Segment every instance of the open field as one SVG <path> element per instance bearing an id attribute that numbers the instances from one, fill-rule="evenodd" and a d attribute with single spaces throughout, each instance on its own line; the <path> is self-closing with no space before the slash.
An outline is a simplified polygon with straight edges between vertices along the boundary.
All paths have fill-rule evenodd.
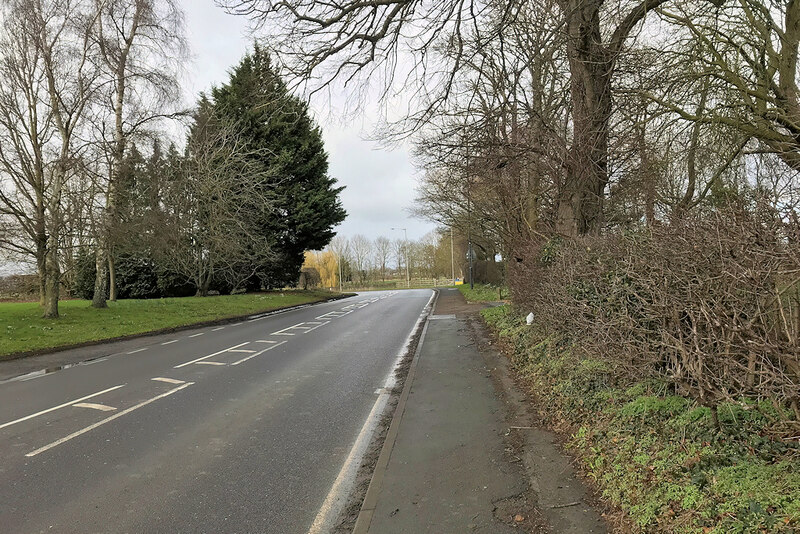
<path id="1" fill-rule="evenodd" d="M 457 286 L 468 302 L 497 302 L 508 298 L 508 288 L 502 287 L 486 284 L 474 284 L 474 289 L 470 289 L 469 283 Z"/>
<path id="2" fill-rule="evenodd" d="M 336 294 L 328 291 L 284 291 L 230 296 L 171 298 L 144 300 L 133 299 L 110 302 L 107 309 L 95 309 L 90 307 L 90 302 L 85 300 L 68 300 L 60 303 L 60 318 L 55 320 L 42 319 L 39 303 L 0 303 L 0 360 L 16 353 L 43 350 L 179 327 L 209 321 L 274 310 L 281 308 L 324 300 Z"/>

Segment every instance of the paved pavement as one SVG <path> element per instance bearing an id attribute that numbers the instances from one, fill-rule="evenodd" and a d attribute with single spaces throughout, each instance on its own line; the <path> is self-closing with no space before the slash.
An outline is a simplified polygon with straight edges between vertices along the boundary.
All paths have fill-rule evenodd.
<path id="1" fill-rule="evenodd" d="M 501 404 L 487 375 L 484 361 L 465 333 L 463 321 L 448 313 L 451 301 L 462 297 L 444 290 L 426 327 L 405 406 L 385 473 L 377 473 L 381 479 L 379 490 L 371 488 L 355 531 L 385 534 L 400 533 L 456 533 L 473 532 L 499 534 L 520 531 L 494 517 L 495 502 L 523 492 L 528 487 L 520 468 L 506 461 L 503 435 L 506 430 Z"/>
<path id="2" fill-rule="evenodd" d="M 500 384 L 511 375 L 505 368 L 503 380 L 496 375 L 503 362 L 497 354 L 481 353 L 468 329 L 467 317 L 481 307 L 467 304 L 459 292 L 445 288 L 440 294 L 426 327 L 365 500 L 356 523 L 355 534 L 435 533 L 440 534 L 480 533 L 495 534 L 518 532 L 597 533 L 606 531 L 600 515 L 587 504 L 586 492 L 574 474 L 567 458 L 556 448 L 554 435 L 527 422 L 519 423 L 517 411 L 528 412 L 525 401 L 505 391 L 506 387 L 514 388 L 513 380 Z"/>
<path id="3" fill-rule="evenodd" d="M 379 417 L 386 402 L 385 386 L 432 292 L 418 291 L 367 293 L 352 298 L 242 322 L 123 342 L 90 349 L 99 359 L 52 373 L 36 373 L 0 384 L 0 519 L 1 532 L 227 532 L 324 532 L 342 499 L 330 491 L 347 489 L 348 466 L 358 465 L 357 447 Z M 0 374 L 12 374 L 14 362 L 0 363 Z"/>

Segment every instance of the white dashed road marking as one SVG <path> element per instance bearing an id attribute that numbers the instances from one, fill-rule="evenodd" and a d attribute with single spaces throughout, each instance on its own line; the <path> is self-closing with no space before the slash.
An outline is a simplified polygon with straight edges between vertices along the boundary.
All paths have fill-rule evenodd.
<path id="1" fill-rule="evenodd" d="M 174 366 L 174 368 L 180 368 L 191 364 L 200 362 L 207 359 L 223 353 L 233 349 L 236 349 L 249 343 L 250 342 L 244 342 L 237 345 L 228 348 L 200 358 Z"/>
<path id="2" fill-rule="evenodd" d="M 162 377 L 155 377 L 150 380 L 157 381 L 173 384 L 181 384 L 185 383 L 185 381 L 174 379 Z"/>
<path id="3" fill-rule="evenodd" d="M 145 406 L 155 401 L 173 394 L 195 383 L 189 382 L 173 389 L 121 411 L 100 421 L 64 437 L 29 453 L 24 456 L 29 457 L 33 457 L 90 431 L 144 406 Z"/>
<path id="4" fill-rule="evenodd" d="M 93 403 L 78 403 L 71 406 L 74 406 L 72 407 L 87 408 L 94 409 L 102 411 L 113 411 L 117 409 L 117 408 L 101 404 Z"/>
<path id="5" fill-rule="evenodd" d="M 0 425 L 0 429 L 25 421 L 61 408 L 73 405 L 77 403 L 103 394 L 123 387 L 123 384 L 100 391 L 59 405 L 12 421 Z"/>
<path id="6" fill-rule="evenodd" d="M 238 365 L 258 356 L 283 344 L 287 343 L 287 341 L 282 341 L 269 346 L 262 350 L 233 363 L 230 365 Z"/>

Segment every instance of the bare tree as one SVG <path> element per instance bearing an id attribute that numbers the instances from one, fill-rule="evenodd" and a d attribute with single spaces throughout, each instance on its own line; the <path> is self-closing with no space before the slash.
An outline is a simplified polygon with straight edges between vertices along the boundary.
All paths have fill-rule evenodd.
<path id="1" fill-rule="evenodd" d="M 683 119 L 712 128 L 726 127 L 738 130 L 745 139 L 757 139 L 761 145 L 760 150 L 776 153 L 789 167 L 800 171 L 800 129 L 797 118 L 800 114 L 800 88 L 798 84 L 798 53 L 800 49 L 800 5 L 796 2 L 764 2 L 760 0 L 735 0 L 720 3 L 720 8 L 710 11 L 697 5 L 683 4 L 662 11 L 662 17 L 674 25 L 673 38 L 664 43 L 673 62 L 694 65 L 682 78 L 681 82 L 661 91 L 654 90 L 647 93 L 649 97 Z"/>
<path id="2" fill-rule="evenodd" d="M 28 0 L 15 0 L 5 5 L 6 44 L 4 48 L 3 73 L 8 79 L 9 87 L 3 91 L 0 114 L 6 139 L 11 141 L 10 148 L 0 155 L 4 169 L 12 184 L 13 191 L 3 191 L 4 211 L 13 217 L 33 240 L 32 251 L 36 257 L 40 275 L 44 317 L 57 318 L 61 278 L 59 249 L 63 224 L 62 195 L 67 182 L 76 171 L 85 144 L 79 139 L 86 111 L 96 95 L 99 79 L 92 58 L 94 50 L 91 36 L 97 17 L 90 1 L 52 2 Z M 25 245 L 15 244 L 18 249 Z"/>
<path id="3" fill-rule="evenodd" d="M 392 248 L 391 240 L 384 236 L 380 236 L 374 240 L 374 258 L 376 267 L 380 270 L 382 282 L 386 280 L 386 272 L 389 260 L 391 256 Z"/>
<path id="4" fill-rule="evenodd" d="M 355 234 L 350 240 L 350 250 L 351 250 L 355 266 L 360 282 L 363 284 L 366 279 L 370 267 L 369 262 L 371 255 L 372 245 L 369 239 L 360 234 Z"/>
<path id="5" fill-rule="evenodd" d="M 104 109 L 110 114 L 111 127 L 109 132 L 101 131 L 102 143 L 106 150 L 109 174 L 104 194 L 100 231 L 97 240 L 96 258 L 97 272 L 92 306 L 101 308 L 105 307 L 107 289 L 111 300 L 116 300 L 116 285 L 111 235 L 118 218 L 116 210 L 119 174 L 129 139 L 146 126 L 159 119 L 178 115 L 175 104 L 179 98 L 176 73 L 181 61 L 186 58 L 183 13 L 173 0 L 95 0 L 100 16 L 96 34 L 100 58 L 108 81 L 108 90 Z M 108 278 L 111 287 L 106 287 Z"/>
<path id="6" fill-rule="evenodd" d="M 340 290 L 342 289 L 345 276 L 347 272 L 346 266 L 350 261 L 351 250 L 349 240 L 345 237 L 337 234 L 331 241 L 328 247 L 329 250 L 335 255 L 337 264 L 337 275 L 339 282 Z"/>
<path id="7" fill-rule="evenodd" d="M 417 101 L 418 110 L 409 115 L 412 130 L 425 123 L 451 98 L 457 79 L 473 57 L 468 42 L 503 45 L 506 27 L 526 8 L 539 0 L 497 3 L 477 0 L 452 0 L 431 4 L 416 0 L 393 0 L 382 2 L 349 1 L 337 3 L 325 3 L 308 0 L 229 0 L 225 3 L 231 10 L 254 17 L 267 30 L 278 34 L 277 45 L 291 72 L 324 85 L 340 79 L 347 83 L 370 76 L 383 66 L 387 88 L 393 81 L 399 57 L 413 57 L 415 62 L 411 77 L 402 81 Z M 668 4 L 671 0 L 628 0 L 609 5 L 603 0 L 557 0 L 554 13 L 564 33 L 568 60 L 571 101 L 571 140 L 565 167 L 565 178 L 558 191 L 555 231 L 568 236 L 599 232 L 603 223 L 603 202 L 609 175 L 608 161 L 609 123 L 613 111 L 612 86 L 619 60 L 633 34 L 649 14 Z M 704 0 L 701 4 L 719 6 L 724 0 Z"/>
<path id="8" fill-rule="evenodd" d="M 220 121 L 200 112 L 187 150 L 188 156 L 182 171 L 166 192 L 166 202 L 170 210 L 158 247 L 160 259 L 173 271 L 182 275 L 196 286 L 198 295 L 206 296 L 213 281 L 221 281 L 235 289 L 253 275 L 252 266 L 273 258 L 268 236 L 264 236 L 252 222 L 270 214 L 274 202 L 270 185 L 275 183 L 274 170 L 263 163 L 267 154 L 249 147 L 241 134 L 237 124 Z"/>

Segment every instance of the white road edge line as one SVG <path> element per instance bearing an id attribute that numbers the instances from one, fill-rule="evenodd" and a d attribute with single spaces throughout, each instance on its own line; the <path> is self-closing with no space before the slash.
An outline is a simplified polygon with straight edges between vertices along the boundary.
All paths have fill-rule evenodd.
<path id="1" fill-rule="evenodd" d="M 27 416 L 0 425 L 0 429 L 19 423 L 64 407 L 70 406 L 74 404 L 100 395 L 123 387 L 125 384 L 106 389 L 68 402 Z"/>
<path id="2" fill-rule="evenodd" d="M 194 382 L 188 382 L 178 387 L 126 409 L 95 423 L 38 449 L 26 454 L 25 457 L 32 457 L 55 447 L 101 426 L 133 411 L 149 404 L 155 401 L 173 394 L 189 386 L 194 384 Z"/>
<path id="3" fill-rule="evenodd" d="M 382 393 L 378 397 L 358 435 L 340 471 L 307 534 L 319 534 L 329 531 L 345 504 L 351 486 L 354 480 L 363 457 L 370 442 L 375 428 L 379 421 L 387 404 L 389 397 L 388 393 Z"/>
<path id="4" fill-rule="evenodd" d="M 229 365 L 233 366 L 238 365 L 247 361 L 251 359 L 277 347 L 288 342 L 289 341 L 284 341 L 271 345 L 264 349 L 256 353 L 246 357 Z"/>
<path id="5" fill-rule="evenodd" d="M 223 353 L 228 351 L 232 349 L 236 349 L 240 347 L 249 343 L 250 342 L 244 342 L 239 344 L 225 349 L 203 357 L 181 364 L 175 366 L 172 368 L 180 368 L 212 357 Z"/>
<path id="6" fill-rule="evenodd" d="M 393 388 L 396 382 L 395 372 L 407 352 L 415 334 L 426 317 L 436 294 L 433 291 L 431 297 L 411 330 L 392 367 L 385 381 L 383 390 L 379 395 L 338 475 L 333 484 L 307 534 L 320 534 L 331 530 L 334 522 L 338 517 L 345 504 L 359 467 L 376 427 L 382 416 L 390 396 L 388 392 Z"/>

